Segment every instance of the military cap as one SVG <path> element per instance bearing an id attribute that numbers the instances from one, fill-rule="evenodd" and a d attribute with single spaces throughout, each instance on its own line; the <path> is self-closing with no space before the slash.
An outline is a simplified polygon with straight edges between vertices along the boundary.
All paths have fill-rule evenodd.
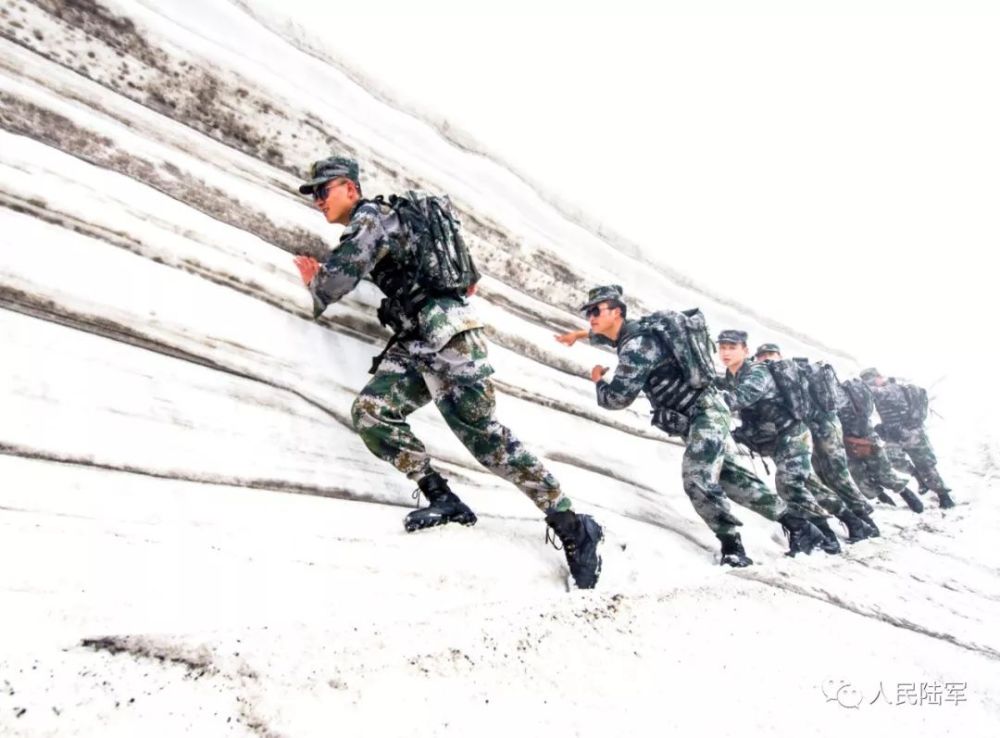
<path id="1" fill-rule="evenodd" d="M 870 367 L 865 369 L 860 373 L 860 377 L 863 381 L 867 383 L 875 379 L 876 377 L 881 376 L 879 371 L 875 367 Z"/>
<path id="2" fill-rule="evenodd" d="M 333 156 L 315 162 L 311 165 L 309 173 L 309 181 L 299 186 L 299 190 L 301 194 L 311 195 L 317 186 L 341 177 L 351 180 L 360 190 L 359 173 L 359 166 L 355 160 L 347 157 Z"/>
<path id="3" fill-rule="evenodd" d="M 717 338 L 718 343 L 746 344 L 748 336 L 746 331 L 732 329 L 728 329 L 720 332 Z"/>
<path id="4" fill-rule="evenodd" d="M 763 343 L 756 349 L 755 356 L 758 356 L 765 353 L 781 353 L 779 345 L 775 343 Z"/>
<path id="5" fill-rule="evenodd" d="M 623 291 L 621 285 L 607 285 L 593 288 L 588 293 L 587 301 L 579 308 L 580 312 L 584 312 L 590 308 L 603 302 L 623 302 Z"/>

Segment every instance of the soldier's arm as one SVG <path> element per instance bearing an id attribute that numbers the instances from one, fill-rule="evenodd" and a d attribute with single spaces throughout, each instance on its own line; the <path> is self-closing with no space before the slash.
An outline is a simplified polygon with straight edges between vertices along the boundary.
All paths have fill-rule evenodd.
<path id="1" fill-rule="evenodd" d="M 366 276 L 371 272 L 377 262 L 387 251 L 386 234 L 377 204 L 364 202 L 355 212 L 337 247 L 333 249 L 309 285 L 314 301 L 314 310 L 321 312 L 328 305 L 338 301 L 353 289 Z"/>
<path id="2" fill-rule="evenodd" d="M 656 355 L 656 346 L 652 336 L 638 336 L 627 341 L 619 350 L 619 362 L 615 371 L 613 380 L 609 381 L 602 379 L 596 382 L 597 403 L 601 407 L 614 410 L 622 409 L 630 405 L 642 390 L 653 366 L 653 359 Z"/>
<path id="3" fill-rule="evenodd" d="M 762 364 L 755 364 L 747 374 L 733 387 L 724 395 L 727 402 L 733 411 L 738 411 L 752 406 L 769 395 L 775 386 L 769 370 Z"/>
<path id="4" fill-rule="evenodd" d="M 577 331 L 572 331 L 562 334 L 558 334 L 555 336 L 557 341 L 565 345 L 570 346 L 574 345 L 576 341 L 587 338 L 589 334 L 589 330 L 575 330 Z"/>

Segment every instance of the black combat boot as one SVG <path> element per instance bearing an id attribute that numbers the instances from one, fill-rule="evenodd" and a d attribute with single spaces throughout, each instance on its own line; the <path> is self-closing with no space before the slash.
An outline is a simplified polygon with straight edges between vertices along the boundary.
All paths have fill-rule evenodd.
<path id="1" fill-rule="evenodd" d="M 747 556 L 741 541 L 741 538 L 738 532 L 727 534 L 716 534 L 721 543 L 721 550 L 720 565 L 725 565 L 737 568 L 741 568 L 753 564 L 753 561 Z"/>
<path id="2" fill-rule="evenodd" d="M 804 518 L 786 511 L 777 519 L 786 532 L 789 544 L 789 550 L 785 555 L 794 557 L 798 553 L 810 554 L 814 547 L 822 545 L 825 539 L 823 533 L 810 522 Z"/>
<path id="3" fill-rule="evenodd" d="M 845 508 L 843 512 L 836 517 L 847 527 L 848 539 L 848 543 L 852 544 L 873 536 L 865 522 L 857 515 L 851 511 Z"/>
<path id="4" fill-rule="evenodd" d="M 892 498 L 883 490 L 878 493 L 877 498 L 879 501 L 891 506 L 896 506 L 896 504 Z"/>
<path id="5" fill-rule="evenodd" d="M 912 490 L 905 488 L 900 493 L 900 495 L 909 508 L 916 513 L 922 513 L 924 509 L 924 505 L 917 495 Z"/>
<path id="6" fill-rule="evenodd" d="M 943 490 L 937 492 L 939 500 L 940 506 L 943 509 L 953 508 L 956 504 L 950 496 L 950 490 Z"/>
<path id="7" fill-rule="evenodd" d="M 868 529 L 868 538 L 880 537 L 881 533 L 878 527 L 872 518 L 870 511 L 855 511 L 855 513 Z"/>
<path id="8" fill-rule="evenodd" d="M 832 555 L 841 553 L 841 547 L 838 539 L 835 533 L 830 527 L 826 518 L 815 517 L 811 519 L 812 524 L 823 534 L 823 540 L 818 546 L 826 553 Z"/>
<path id="9" fill-rule="evenodd" d="M 546 514 L 545 521 L 562 543 L 571 575 L 579 589 L 591 589 L 596 585 L 601 571 L 602 559 L 598 552 L 598 545 L 603 538 L 603 529 L 591 516 L 578 514 L 571 510 L 566 511 L 551 511 Z"/>
<path id="10" fill-rule="evenodd" d="M 435 471 L 418 481 L 418 486 L 429 502 L 428 506 L 411 512 L 405 517 L 404 525 L 407 532 L 453 522 L 468 526 L 475 525 L 477 518 L 474 512 L 451 491 L 445 479 Z"/>

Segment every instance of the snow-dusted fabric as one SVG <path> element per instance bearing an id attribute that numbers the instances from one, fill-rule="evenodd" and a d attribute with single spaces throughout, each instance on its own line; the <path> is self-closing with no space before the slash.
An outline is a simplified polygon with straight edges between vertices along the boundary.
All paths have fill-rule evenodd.
<path id="1" fill-rule="evenodd" d="M 457 335 L 433 360 L 416 359 L 403 348 L 394 345 L 352 406 L 353 425 L 370 451 L 416 481 L 435 471 L 423 444 L 405 420 L 414 411 L 433 401 L 452 431 L 480 463 L 493 473 L 517 486 L 542 511 L 571 509 L 571 501 L 562 494 L 559 483 L 536 456 L 526 449 L 510 430 L 495 419 L 495 393 L 492 381 L 486 376 L 468 382 L 467 377 L 480 373 L 477 367 L 488 366 L 486 342 L 479 329 Z"/>

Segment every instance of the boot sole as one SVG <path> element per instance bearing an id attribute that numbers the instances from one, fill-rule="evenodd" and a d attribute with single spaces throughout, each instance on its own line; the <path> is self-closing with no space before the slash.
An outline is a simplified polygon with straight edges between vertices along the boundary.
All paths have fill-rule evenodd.
<path id="1" fill-rule="evenodd" d="M 597 547 L 604 541 L 604 529 L 591 516 L 580 516 L 585 518 L 583 524 L 588 536 L 594 539 L 595 553 L 597 561 L 594 574 L 594 582 L 588 586 L 582 587 L 576 583 L 575 578 L 571 576 L 578 589 L 593 589 L 599 581 L 603 565 L 603 560 L 599 552 L 596 552 Z"/>
<path id="2" fill-rule="evenodd" d="M 441 526 L 450 523 L 456 523 L 468 527 L 474 526 L 477 522 L 477 517 L 471 511 L 467 514 L 463 513 L 458 515 L 450 516 L 444 516 L 415 523 L 410 521 L 404 521 L 404 528 L 407 532 L 411 532 Z"/>

